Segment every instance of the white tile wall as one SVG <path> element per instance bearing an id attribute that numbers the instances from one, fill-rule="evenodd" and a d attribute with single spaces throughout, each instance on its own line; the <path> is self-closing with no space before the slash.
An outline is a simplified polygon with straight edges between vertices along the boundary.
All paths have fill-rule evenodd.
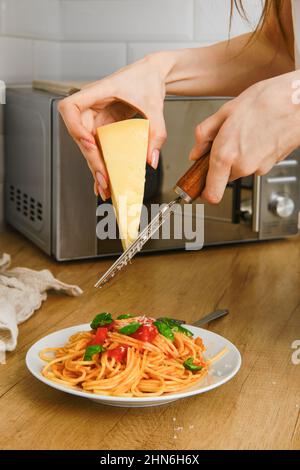
<path id="1" fill-rule="evenodd" d="M 109 41 L 148 40 L 193 40 L 193 0 L 88 0 L 82 1 L 62 0 L 63 12 L 63 34 L 65 39 L 72 40 L 105 40 Z"/>
<path id="2" fill-rule="evenodd" d="M 2 0 L 0 0 L 0 35 L 3 34 L 4 30 L 4 4 Z"/>
<path id="3" fill-rule="evenodd" d="M 194 47 L 227 38 L 228 34 L 230 0 L 71 0 L 0 0 L 0 79 L 15 83 L 30 81 L 32 77 L 57 79 L 61 78 L 84 79 L 93 78 L 110 73 L 127 62 L 131 62 L 151 52 L 163 49 L 174 49 L 182 47 Z M 235 15 L 232 27 L 232 35 L 247 31 L 251 27 Z M 259 11 L 260 0 L 246 0 L 251 19 L 256 19 Z M 79 60 L 82 66 L 77 66 Z"/>
<path id="4" fill-rule="evenodd" d="M 61 53 L 62 57 L 62 65 L 63 63 L 61 74 L 63 79 L 68 80 L 73 80 L 74 78 L 77 80 L 93 80 L 112 73 L 126 64 L 126 45 L 117 43 L 69 43 L 67 42 L 62 44 L 62 49 Z"/>
<path id="5" fill-rule="evenodd" d="M 61 43 L 53 41 L 33 41 L 33 79 L 43 79 L 58 80 L 62 78 L 62 71 L 61 48 Z"/>
<path id="6" fill-rule="evenodd" d="M 195 20 L 194 24 L 195 30 L 195 39 L 199 41 L 216 41 L 223 40 L 228 38 L 230 21 L 230 0 L 195 0 Z M 259 19 L 261 11 L 261 0 L 244 0 L 244 4 L 247 14 L 248 22 L 238 14 L 236 10 L 233 12 L 233 16 L 230 33 L 230 37 L 245 33 L 253 30 Z"/>
<path id="7" fill-rule="evenodd" d="M 40 79 L 63 80 L 94 80 L 106 75 L 113 73 L 116 69 L 123 67 L 127 62 L 127 51 L 126 44 L 122 43 L 96 43 L 90 42 L 86 43 L 68 42 L 33 41 L 33 79 Z"/>
<path id="8" fill-rule="evenodd" d="M 142 58 L 143 57 L 148 54 L 164 50 L 174 50 L 186 48 L 191 48 L 205 46 L 211 44 L 207 42 L 194 42 L 189 42 L 182 43 L 172 42 L 158 42 L 130 43 L 128 44 L 127 53 L 127 57 L 128 63 L 131 63 Z"/>
<path id="9" fill-rule="evenodd" d="M 0 36 L 0 80 L 12 83 L 18 83 L 29 82 L 32 77 L 33 64 L 32 51 L 32 41 L 28 39 L 15 38 L 11 37 Z"/>
<path id="10" fill-rule="evenodd" d="M 60 39 L 61 31 L 61 4 L 60 0 L 1 0 L 2 7 L 1 11 L 2 21 L 2 33 L 10 36 L 34 38 Z"/>

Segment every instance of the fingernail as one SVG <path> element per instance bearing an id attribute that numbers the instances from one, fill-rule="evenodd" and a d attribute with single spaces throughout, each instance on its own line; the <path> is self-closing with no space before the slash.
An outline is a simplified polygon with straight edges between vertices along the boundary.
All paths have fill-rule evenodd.
<path id="1" fill-rule="evenodd" d="M 96 172 L 96 177 L 99 184 L 104 190 L 108 188 L 108 185 L 105 178 L 104 177 L 100 172 Z"/>
<path id="2" fill-rule="evenodd" d="M 106 197 L 104 192 L 101 186 L 99 185 L 98 184 L 98 189 L 100 196 L 104 203 L 106 201 Z"/>
<path id="3" fill-rule="evenodd" d="M 155 169 L 157 169 L 158 165 L 159 157 L 160 152 L 158 151 L 160 150 L 154 149 L 152 153 L 151 164 L 151 166 Z"/>
<path id="4" fill-rule="evenodd" d="M 91 141 L 87 139 L 80 139 L 81 144 L 88 150 L 89 150 L 97 148 L 97 146 Z"/>

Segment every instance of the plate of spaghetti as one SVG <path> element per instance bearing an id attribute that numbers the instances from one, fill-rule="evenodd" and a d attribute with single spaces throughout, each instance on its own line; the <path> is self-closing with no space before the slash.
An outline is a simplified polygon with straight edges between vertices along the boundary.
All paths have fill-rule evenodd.
<path id="1" fill-rule="evenodd" d="M 138 316 L 123 314 L 114 319 L 110 313 L 105 312 L 96 315 L 90 324 L 84 324 L 64 329 L 51 334 L 37 341 L 27 352 L 26 363 L 29 370 L 37 379 L 54 388 L 68 393 L 93 400 L 99 403 L 117 406 L 132 407 L 155 406 L 209 391 L 229 381 L 239 370 L 241 363 L 240 353 L 230 341 L 210 331 L 185 324 L 177 320 L 165 317 L 158 320 L 147 316 Z"/>

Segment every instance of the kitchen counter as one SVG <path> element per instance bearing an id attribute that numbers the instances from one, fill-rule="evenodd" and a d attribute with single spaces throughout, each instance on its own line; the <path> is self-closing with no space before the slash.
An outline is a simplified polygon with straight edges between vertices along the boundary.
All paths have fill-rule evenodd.
<path id="1" fill-rule="evenodd" d="M 113 260 L 93 260 L 78 262 L 56 263 L 16 232 L 7 232 L 0 235 L 0 250 L 11 254 L 14 266 L 25 266 L 35 269 L 49 268 L 60 280 L 82 286 L 84 294 L 77 299 L 51 292 L 39 311 L 20 327 L 17 350 L 7 355 L 7 365 L 0 365 L 0 449 L 161 449 L 300 449 L 300 366 L 292 363 L 292 342 L 300 339 L 300 238 L 279 241 L 211 248 L 196 252 L 166 253 L 139 257 L 109 285 L 98 291 L 93 286 L 99 274 L 104 272 Z M 172 316 L 192 322 L 215 308 L 230 308 L 230 315 L 210 324 L 209 329 L 230 339 L 241 351 L 243 364 L 240 371 L 235 378 L 223 386 L 208 393 L 156 408 L 127 409 L 104 406 L 51 389 L 31 376 L 27 370 L 24 362 L 26 351 L 36 340 L 53 331 L 73 325 L 88 322 L 98 311 L 108 311 L 115 315 L 125 312 Z"/>

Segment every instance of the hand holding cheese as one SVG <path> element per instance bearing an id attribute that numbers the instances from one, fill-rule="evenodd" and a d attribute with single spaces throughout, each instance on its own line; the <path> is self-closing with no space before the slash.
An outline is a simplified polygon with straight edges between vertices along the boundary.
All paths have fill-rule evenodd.
<path id="1" fill-rule="evenodd" d="M 97 129 L 97 131 L 110 181 L 111 195 L 117 218 L 119 229 L 124 250 L 130 246 L 137 238 L 140 222 L 144 193 L 146 161 L 148 144 L 149 128 L 149 121 L 144 119 L 131 119 L 103 126 Z"/>
<path id="2" fill-rule="evenodd" d="M 99 193 L 104 201 L 109 195 L 109 177 L 101 153 L 95 141 L 96 129 L 102 126 L 134 117 L 138 112 L 149 120 L 150 124 L 148 149 L 147 150 L 147 161 L 153 168 L 157 168 L 160 150 L 166 138 L 166 132 L 163 111 L 165 92 L 165 59 L 147 57 L 122 69 L 110 76 L 86 86 L 80 91 L 60 101 L 59 110 L 70 133 L 80 148 L 94 177 L 95 183 L 95 193 Z"/>

